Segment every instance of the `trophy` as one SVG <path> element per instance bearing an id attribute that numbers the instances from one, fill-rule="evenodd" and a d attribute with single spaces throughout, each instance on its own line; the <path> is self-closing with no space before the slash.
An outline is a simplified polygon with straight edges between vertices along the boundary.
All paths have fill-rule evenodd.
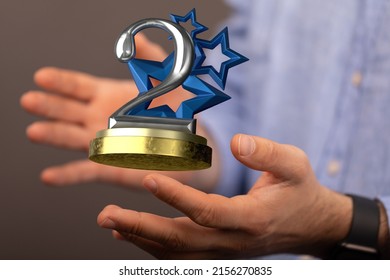
<path id="1" fill-rule="evenodd" d="M 115 49 L 116 56 L 120 62 L 127 63 L 134 80 L 140 92 L 138 96 L 122 106 L 109 117 L 107 129 L 97 132 L 96 137 L 90 142 L 89 159 L 98 163 L 120 167 L 151 170 L 199 170 L 211 167 L 212 150 L 207 144 L 207 139 L 196 134 L 196 120 L 193 115 L 231 98 L 215 87 L 200 78 L 199 75 L 208 74 L 223 91 L 225 87 L 228 69 L 249 59 L 229 48 L 228 29 L 224 29 L 210 41 L 198 38 L 197 35 L 208 28 L 196 21 L 196 14 L 194 9 L 183 17 L 171 14 L 171 20 L 152 18 L 138 21 L 126 28 L 118 38 Z M 136 46 L 134 38 L 137 33 L 147 28 L 159 28 L 165 30 L 174 44 L 174 51 L 162 62 L 139 59 L 135 58 Z M 183 101 L 175 112 L 166 105 L 149 108 L 154 99 L 173 90 L 179 86 L 195 95 L 193 98 Z M 222 53 L 229 58 L 221 64 L 219 71 L 210 65 L 204 65 L 206 57 L 204 49 L 214 50 L 217 45 L 221 45 Z M 179 24 L 191 20 L 193 29 L 190 33 Z M 151 78 L 162 82 L 156 86 L 152 86 Z"/>

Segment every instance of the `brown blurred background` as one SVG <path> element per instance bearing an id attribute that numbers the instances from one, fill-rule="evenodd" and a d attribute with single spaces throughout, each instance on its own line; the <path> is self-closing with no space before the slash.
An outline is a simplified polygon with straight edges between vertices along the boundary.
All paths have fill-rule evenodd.
<path id="1" fill-rule="evenodd" d="M 32 81 L 33 72 L 41 66 L 55 66 L 85 71 L 95 75 L 122 78 L 130 77 L 126 67 L 115 59 L 113 51 L 115 40 L 122 30 L 136 20 L 149 17 L 169 18 L 169 13 L 185 16 L 192 8 L 196 8 L 198 21 L 211 28 L 205 36 L 210 37 L 218 32 L 221 21 L 230 13 L 223 1 L 185 1 L 181 0 L 171 1 L 149 0 L 136 1 L 128 0 L 100 1 L 87 0 L 81 1 L 50 0 L 2 0 L 0 4 L 0 58 L 1 150 L 0 225 L 0 259 L 148 259 L 152 257 L 137 248 L 127 243 L 114 240 L 108 230 L 100 229 L 96 224 L 96 216 L 106 204 L 117 204 L 124 207 L 167 215 L 176 215 L 175 211 L 155 199 L 149 194 L 101 184 L 87 184 L 61 188 L 54 188 L 43 185 L 39 179 L 40 171 L 46 166 L 60 164 L 70 160 L 86 157 L 86 154 L 68 151 L 32 144 L 25 137 L 25 127 L 36 119 L 23 111 L 19 106 L 19 99 L 23 92 L 36 88 Z M 152 34 L 158 42 L 165 41 L 166 37 Z"/>

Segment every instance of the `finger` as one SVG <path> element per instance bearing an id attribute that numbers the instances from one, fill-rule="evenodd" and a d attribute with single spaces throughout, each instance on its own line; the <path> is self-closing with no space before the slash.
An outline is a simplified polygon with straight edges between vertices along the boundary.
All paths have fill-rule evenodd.
<path id="1" fill-rule="evenodd" d="M 87 150 L 89 145 L 90 137 L 84 128 L 80 126 L 73 124 L 60 122 L 50 121 L 42 121 L 31 124 L 27 129 L 27 135 L 30 140 L 37 143 L 50 145 L 64 148 L 80 150 Z"/>
<path id="2" fill-rule="evenodd" d="M 60 166 L 50 167 L 42 171 L 41 175 L 41 179 L 44 183 L 55 186 L 62 186 L 74 184 L 84 183 L 91 182 L 97 180 L 99 173 L 99 168 L 98 164 L 88 160 L 76 160 L 78 161 L 73 161 Z"/>
<path id="3" fill-rule="evenodd" d="M 139 248 L 147 252 L 153 256 L 158 259 L 213 259 L 220 258 L 222 254 L 217 254 L 217 252 L 212 250 L 196 251 L 177 251 L 168 249 L 160 244 L 133 234 L 130 234 L 126 232 L 120 232 L 114 231 L 113 234 L 116 239 L 121 240 L 125 240 L 131 242 Z"/>
<path id="4" fill-rule="evenodd" d="M 233 155 L 244 164 L 252 169 L 269 172 L 278 177 L 289 179 L 293 179 L 305 175 L 310 167 L 307 157 L 303 151 L 293 146 L 281 144 L 262 138 L 254 136 L 240 134 L 234 136 L 231 142 L 231 147 Z"/>
<path id="5" fill-rule="evenodd" d="M 36 84 L 45 89 L 51 91 L 71 97 L 77 99 L 85 101 L 89 101 L 93 97 L 96 92 L 99 85 L 99 79 L 91 75 L 84 73 L 75 71 L 67 70 L 51 67 L 40 68 L 35 74 L 34 77 Z"/>
<path id="6" fill-rule="evenodd" d="M 130 241 L 128 240 L 127 240 L 123 232 L 115 231 L 117 230 L 112 230 L 112 235 L 115 239 L 123 241 Z"/>
<path id="7" fill-rule="evenodd" d="M 141 180 L 145 175 L 146 172 L 138 170 L 124 169 L 95 163 L 89 160 L 79 160 L 77 161 L 73 161 L 62 165 L 46 168 L 41 174 L 41 179 L 44 183 L 55 186 L 62 186 L 75 184 L 92 182 L 97 181 L 123 185 L 127 187 L 138 188 L 141 186 Z"/>
<path id="8" fill-rule="evenodd" d="M 243 219 L 248 213 L 251 198 L 248 198 L 248 201 L 244 202 L 242 201 L 243 197 L 239 196 L 230 199 L 219 195 L 209 194 L 200 191 L 185 185 L 169 177 L 158 174 L 153 174 L 145 177 L 143 184 L 149 190 L 157 197 L 185 214 L 198 224 L 209 227 L 226 228 L 224 229 L 235 228 L 243 224 Z"/>
<path id="9" fill-rule="evenodd" d="M 135 245 L 142 250 L 147 252 L 153 256 L 158 259 L 169 259 L 169 250 L 165 249 L 163 246 L 156 242 L 140 237 L 136 235 L 125 232 L 119 232 L 114 230 L 113 233 L 114 238 L 127 241 Z"/>
<path id="10" fill-rule="evenodd" d="M 198 225 L 192 222 L 187 218 L 180 218 L 176 219 L 168 218 L 146 213 L 123 209 L 117 206 L 111 205 L 104 208 L 97 218 L 98 224 L 102 227 L 112 229 L 141 237 L 152 241 L 158 243 L 164 247 L 171 250 L 188 251 L 207 249 L 219 241 L 214 239 L 214 235 L 210 234 L 209 238 L 199 238 L 205 235 L 210 229 Z"/>
<path id="11" fill-rule="evenodd" d="M 35 92 L 29 92 L 23 95 L 21 99 L 21 104 L 24 109 L 33 114 L 47 118 L 61 120 L 71 122 L 82 123 L 85 118 L 87 107 L 84 103 L 78 102 L 72 99 L 66 98 L 60 96 L 52 95 L 34 91 Z"/>

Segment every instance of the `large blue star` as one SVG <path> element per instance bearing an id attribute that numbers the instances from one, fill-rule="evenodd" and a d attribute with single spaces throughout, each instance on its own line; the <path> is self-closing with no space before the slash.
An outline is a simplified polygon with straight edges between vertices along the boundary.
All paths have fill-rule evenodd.
<path id="1" fill-rule="evenodd" d="M 180 22 L 186 22 L 190 19 L 191 19 L 191 23 L 194 28 L 191 32 L 191 34 L 190 34 L 192 38 L 195 38 L 196 35 L 209 29 L 205 26 L 199 23 L 196 19 L 196 13 L 195 9 L 192 9 L 189 13 L 184 16 L 180 16 L 171 14 L 170 16 L 173 22 L 180 24 Z"/>
<path id="2" fill-rule="evenodd" d="M 210 41 L 201 39 L 194 38 L 194 42 L 196 47 L 196 56 L 195 65 L 193 70 L 192 75 L 209 74 L 218 85 L 223 89 L 225 88 L 228 71 L 230 68 L 242 63 L 248 60 L 246 57 L 236 52 L 229 47 L 228 31 L 227 27 L 226 27 Z M 206 58 L 206 56 L 203 50 L 205 48 L 213 50 L 217 45 L 221 45 L 222 53 L 230 58 L 221 64 L 220 71 L 218 71 L 211 65 L 202 65 Z"/>
<path id="3" fill-rule="evenodd" d="M 149 116 L 158 117 L 187 118 L 193 118 L 194 114 L 209 108 L 226 100 L 230 99 L 230 97 L 217 89 L 206 83 L 191 73 L 182 84 L 183 88 L 195 94 L 195 97 L 182 102 L 182 103 L 175 113 L 169 106 L 164 105 L 150 109 L 147 109 L 152 101 L 142 104 L 126 113 L 129 115 Z M 137 59 L 133 59 L 128 62 L 129 68 L 133 76 L 135 82 L 141 94 L 143 94 L 153 87 L 150 78 L 153 78 L 160 81 L 164 80 L 170 72 L 174 59 L 174 53 L 172 53 L 162 62 Z"/>

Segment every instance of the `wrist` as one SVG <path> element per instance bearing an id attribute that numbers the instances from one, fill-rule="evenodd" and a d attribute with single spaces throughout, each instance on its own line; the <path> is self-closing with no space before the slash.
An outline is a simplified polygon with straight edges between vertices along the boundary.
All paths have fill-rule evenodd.
<path id="1" fill-rule="evenodd" d="M 322 257 L 328 258 L 334 250 L 342 241 L 346 239 L 350 231 L 352 225 L 353 215 L 353 202 L 352 198 L 346 195 L 332 191 L 332 200 L 329 209 L 332 209 L 330 214 L 333 218 L 333 222 L 329 224 L 329 235 L 327 238 L 325 246 L 327 246 Z"/>
<path id="2" fill-rule="evenodd" d="M 351 198 L 343 194 L 336 192 L 325 187 L 321 187 L 320 199 L 318 199 L 316 205 L 318 208 L 316 212 L 316 219 L 314 223 L 313 231 L 310 236 L 311 242 L 311 246 L 308 246 L 307 250 L 300 253 L 307 253 L 319 258 L 329 258 L 337 244 L 338 244 L 347 237 L 352 223 L 353 204 Z"/>
<path id="3" fill-rule="evenodd" d="M 388 224 L 386 212 L 382 204 L 379 200 L 375 200 L 355 195 L 349 195 L 352 199 L 353 203 L 352 222 L 348 234 L 335 248 L 330 256 L 333 259 L 373 259 L 388 258 L 389 236 Z"/>

